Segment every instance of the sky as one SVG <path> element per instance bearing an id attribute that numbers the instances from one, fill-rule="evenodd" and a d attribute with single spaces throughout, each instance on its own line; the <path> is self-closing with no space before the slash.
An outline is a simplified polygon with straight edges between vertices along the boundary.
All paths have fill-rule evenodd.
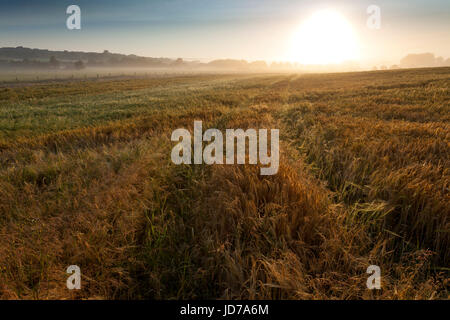
<path id="1" fill-rule="evenodd" d="M 42 0 L 38 1 L 22 0 L 0 0 L 0 47 L 19 46 L 57 50 L 92 51 L 101 52 L 106 49 L 112 52 L 147 56 L 207 60 L 223 58 L 275 61 L 284 60 L 292 50 L 292 42 L 299 27 L 318 11 L 332 9 L 346 19 L 353 30 L 358 52 L 357 60 L 361 63 L 397 63 L 405 54 L 431 52 L 450 59 L 450 0 L 374 0 L 364 1 L 336 0 L 332 1 L 310 0 L 122 0 Z M 81 30 L 68 30 L 66 26 L 66 8 L 73 3 L 81 8 Z M 369 29 L 366 24 L 368 18 L 367 7 L 373 4 L 379 6 L 381 11 L 381 29 Z M 296 50 L 301 50 L 310 44 L 299 41 Z"/>

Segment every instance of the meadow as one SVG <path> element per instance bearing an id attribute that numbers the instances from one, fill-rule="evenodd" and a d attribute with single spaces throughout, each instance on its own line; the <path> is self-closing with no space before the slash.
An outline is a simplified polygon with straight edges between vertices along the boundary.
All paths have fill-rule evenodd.
<path id="1" fill-rule="evenodd" d="M 207 74 L 50 81 L 4 82 L 0 87 L 0 299 L 436 299 L 448 299 L 450 284 L 450 67 L 332 74 Z M 258 165 L 175 165 L 170 161 L 172 131 L 178 128 L 192 128 L 194 120 L 201 120 L 205 128 L 276 128 L 280 130 L 280 168 L 275 176 L 260 176 Z M 366 268 L 373 264 L 381 266 L 382 290 L 368 290 Z M 68 265 L 79 265 L 82 273 L 82 290 L 67 290 Z"/>

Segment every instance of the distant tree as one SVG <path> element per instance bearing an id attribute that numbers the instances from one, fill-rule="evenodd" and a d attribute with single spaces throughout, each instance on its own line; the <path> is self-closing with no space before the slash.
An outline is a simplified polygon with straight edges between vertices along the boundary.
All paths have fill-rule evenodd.
<path id="1" fill-rule="evenodd" d="M 432 53 L 423 53 L 421 54 L 409 54 L 403 58 L 401 59 L 400 66 L 404 68 L 430 67 L 436 66 L 437 62 L 435 55 Z"/>
<path id="2" fill-rule="evenodd" d="M 101 61 L 99 61 L 94 58 L 89 58 L 86 65 L 88 66 L 92 66 L 101 65 Z"/>
<path id="3" fill-rule="evenodd" d="M 81 60 L 79 60 L 75 62 L 74 65 L 75 69 L 80 70 L 85 68 L 85 65 L 83 61 Z"/>
<path id="4" fill-rule="evenodd" d="M 59 68 L 60 64 L 60 62 L 54 57 L 56 56 L 51 56 L 49 61 L 49 65 L 53 68 Z"/>
<path id="5" fill-rule="evenodd" d="M 120 60 L 116 58 L 113 56 L 109 58 L 107 62 L 111 65 L 116 65 L 120 63 Z"/>
<path id="6" fill-rule="evenodd" d="M 274 69 L 279 69 L 280 67 L 280 63 L 276 62 L 272 62 L 271 66 L 270 67 Z"/>
<path id="7" fill-rule="evenodd" d="M 219 68 L 238 69 L 242 69 L 248 67 L 248 62 L 245 60 L 224 59 L 218 59 L 220 60 L 214 60 L 208 63 L 208 66 Z"/>
<path id="8" fill-rule="evenodd" d="M 267 69 L 267 63 L 264 61 L 255 61 L 250 63 L 250 67 L 253 69 L 262 70 Z"/>
<path id="9" fill-rule="evenodd" d="M 182 58 L 178 58 L 178 60 L 177 58 L 173 64 L 175 65 L 173 66 L 182 66 L 184 64 L 184 60 Z"/>

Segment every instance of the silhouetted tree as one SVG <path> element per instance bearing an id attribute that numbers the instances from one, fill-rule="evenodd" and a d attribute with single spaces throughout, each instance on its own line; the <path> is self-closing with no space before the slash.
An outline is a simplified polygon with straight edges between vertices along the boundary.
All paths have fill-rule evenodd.
<path id="1" fill-rule="evenodd" d="M 60 62 L 54 57 L 56 56 L 51 56 L 50 58 L 49 65 L 53 68 L 59 68 L 60 64 Z"/>
<path id="2" fill-rule="evenodd" d="M 182 66 L 184 64 L 184 60 L 181 58 L 179 58 L 175 60 L 174 65 L 175 66 Z"/>
<path id="3" fill-rule="evenodd" d="M 83 61 L 79 60 L 74 63 L 74 67 L 78 70 L 84 69 L 85 67 L 85 65 Z"/>

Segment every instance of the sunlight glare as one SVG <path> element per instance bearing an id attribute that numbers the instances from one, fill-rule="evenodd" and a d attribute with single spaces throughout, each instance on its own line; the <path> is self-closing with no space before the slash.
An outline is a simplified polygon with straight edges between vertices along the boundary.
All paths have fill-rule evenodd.
<path id="1" fill-rule="evenodd" d="M 288 59 L 293 62 L 297 62 L 303 64 L 335 64 L 357 59 L 358 57 L 355 34 L 351 25 L 346 18 L 337 12 L 330 10 L 318 11 L 301 24 L 298 30 L 293 37 L 291 50 Z"/>

